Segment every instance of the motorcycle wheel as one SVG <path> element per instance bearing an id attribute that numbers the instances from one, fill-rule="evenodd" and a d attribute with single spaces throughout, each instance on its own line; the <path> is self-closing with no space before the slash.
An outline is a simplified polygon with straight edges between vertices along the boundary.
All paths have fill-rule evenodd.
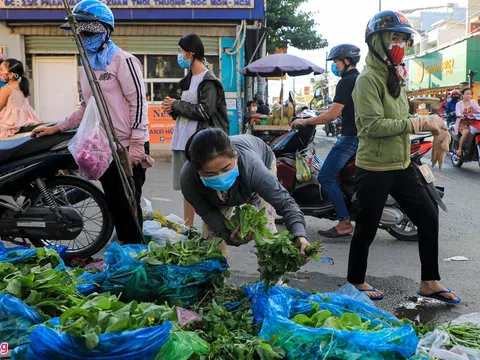
<path id="1" fill-rule="evenodd" d="M 388 229 L 387 228 L 387 232 L 398 240 L 403 241 L 415 242 L 418 241 L 418 234 L 416 226 L 413 224 L 409 218 L 405 216 L 404 220 L 399 224 Z"/>
<path id="2" fill-rule="evenodd" d="M 458 149 L 459 145 L 458 141 L 457 141 L 452 138 L 450 145 L 451 159 L 452 165 L 457 168 L 459 168 L 463 165 L 463 161 L 456 155 L 456 150 Z"/>
<path id="3" fill-rule="evenodd" d="M 103 249 L 110 239 L 114 227 L 112 218 L 107 206 L 104 195 L 101 190 L 90 182 L 77 177 L 69 176 L 59 176 L 45 182 L 48 190 L 53 196 L 58 206 L 70 206 L 76 209 L 80 213 L 83 218 L 84 224 L 83 230 L 77 238 L 73 240 L 53 240 L 33 238 L 28 239 L 35 247 L 42 247 L 50 244 L 67 246 L 67 258 L 77 257 L 82 258 L 86 258 L 95 254 Z M 36 190 L 27 196 L 32 202 L 32 206 L 43 206 L 42 195 Z"/>

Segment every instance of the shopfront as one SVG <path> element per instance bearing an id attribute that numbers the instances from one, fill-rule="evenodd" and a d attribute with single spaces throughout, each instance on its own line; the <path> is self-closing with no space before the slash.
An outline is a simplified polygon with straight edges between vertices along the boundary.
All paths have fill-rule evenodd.
<path id="1" fill-rule="evenodd" d="M 116 19 L 116 27 L 112 38 L 119 47 L 135 55 L 143 65 L 147 99 L 149 104 L 150 132 L 153 143 L 170 143 L 173 122 L 160 106 L 166 96 L 179 96 L 178 83 L 186 72 L 177 65 L 178 39 L 189 33 L 196 33 L 201 36 L 205 46 L 206 56 L 210 68 L 224 84 L 227 94 L 232 133 L 239 133 L 239 111 L 242 107 L 243 83 L 236 78 L 236 65 L 244 63 L 244 49 L 233 55 L 227 54 L 239 33 L 239 27 L 245 19 L 251 28 L 264 19 L 264 1 L 257 0 L 108 0 L 107 4 L 112 8 Z M 80 64 L 73 38 L 58 27 L 64 22 L 65 14 L 57 0 L 4 0 L 0 0 L 0 50 L 8 56 L 23 60 L 26 64 L 31 82 L 32 96 L 30 100 L 40 117 L 46 121 L 61 120 L 78 106 L 77 75 Z M 71 0 L 72 7 L 77 0 Z"/>
<path id="2" fill-rule="evenodd" d="M 413 58 L 410 58 L 407 63 L 407 67 L 409 73 L 407 81 L 407 90 L 409 98 L 422 96 L 444 98 L 447 91 L 451 91 L 457 89 L 461 89 L 467 86 L 469 81 L 468 72 L 470 70 L 476 71 L 480 70 L 480 39 L 476 38 L 466 39 L 444 49 Z M 478 99 L 478 85 L 474 82 L 475 99 Z"/>

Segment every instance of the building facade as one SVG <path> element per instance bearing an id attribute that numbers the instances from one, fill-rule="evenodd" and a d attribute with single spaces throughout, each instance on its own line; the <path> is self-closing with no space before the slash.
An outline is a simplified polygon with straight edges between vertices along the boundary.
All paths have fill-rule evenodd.
<path id="1" fill-rule="evenodd" d="M 225 86 L 232 135 L 239 132 L 243 106 L 244 83 L 242 78 L 237 78 L 238 68 L 243 67 L 245 60 L 245 46 L 256 47 L 255 36 L 251 36 L 251 32 L 261 31 L 265 10 L 264 0 L 106 0 L 115 15 L 116 25 L 112 38 L 119 47 L 135 55 L 143 65 L 147 99 L 149 104 L 152 143 L 168 143 L 171 137 L 173 122 L 160 106 L 165 97 L 179 95 L 178 82 L 186 73 L 177 64 L 178 42 L 181 37 L 191 32 L 201 36 L 205 46 L 207 60 L 210 67 Z M 72 36 L 58 27 L 65 21 L 65 11 L 60 0 L 0 0 L 0 51 L 11 57 L 22 60 L 26 65 L 31 83 L 32 96 L 31 103 L 43 121 L 59 121 L 76 109 L 79 103 L 77 88 L 77 76 L 80 65 L 78 53 Z M 69 0 L 70 6 L 74 6 L 78 0 Z"/>

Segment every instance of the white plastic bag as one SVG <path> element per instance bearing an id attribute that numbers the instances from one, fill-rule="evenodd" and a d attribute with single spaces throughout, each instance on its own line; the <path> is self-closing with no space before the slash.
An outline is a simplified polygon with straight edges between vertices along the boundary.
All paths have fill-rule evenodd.
<path id="1" fill-rule="evenodd" d="M 144 221 L 143 226 L 143 234 L 151 240 L 161 245 L 166 245 L 167 240 L 171 242 L 171 243 L 175 243 L 182 240 L 186 240 L 185 236 L 177 233 L 175 231 L 165 227 L 162 227 L 160 223 L 156 221 Z"/>
<path id="2" fill-rule="evenodd" d="M 79 174 L 90 180 L 98 180 L 105 172 L 108 168 L 112 160 L 112 155 L 107 136 L 101 125 L 101 118 L 94 98 L 92 97 L 88 103 L 82 120 L 76 134 L 69 143 L 68 147 L 79 168 Z"/>
<path id="3" fill-rule="evenodd" d="M 141 206 L 142 212 L 144 217 L 149 220 L 153 220 L 153 209 L 151 201 L 150 201 L 147 199 L 142 197 L 142 202 Z"/>
<path id="4" fill-rule="evenodd" d="M 436 358 L 444 360 L 480 360 L 480 350 L 473 349 L 460 346 L 456 346 L 449 350 L 445 349 L 444 346 L 450 343 L 450 338 L 448 333 L 440 329 L 436 329 L 432 332 L 430 332 L 423 337 L 420 341 L 417 348 L 416 355 L 425 356 L 432 358 Z M 480 313 L 471 313 L 473 314 L 463 315 L 451 322 L 452 325 L 455 325 L 465 323 L 471 323 L 480 326 Z"/>

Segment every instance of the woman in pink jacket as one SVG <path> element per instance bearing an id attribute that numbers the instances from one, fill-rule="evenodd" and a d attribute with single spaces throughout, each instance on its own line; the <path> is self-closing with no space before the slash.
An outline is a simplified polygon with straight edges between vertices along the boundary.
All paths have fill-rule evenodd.
<path id="1" fill-rule="evenodd" d="M 110 36 L 114 29 L 114 20 L 113 13 L 105 4 L 98 0 L 83 0 L 74 7 L 73 12 L 79 26 L 79 31 L 91 63 L 105 98 L 118 137 L 123 146 L 128 147 L 133 169 L 133 177 L 135 185 L 135 195 L 137 202 L 138 218 L 142 226 L 142 212 L 140 206 L 141 190 L 145 180 L 145 168 L 151 166 L 152 161 L 148 154 L 149 147 L 147 105 L 141 64 L 137 58 L 119 48 L 110 40 Z M 117 168 L 113 161 L 105 174 L 100 178 L 109 209 L 113 217 L 119 243 L 138 243 L 142 242 L 142 237 L 128 208 L 128 202 L 124 194 Z M 35 129 L 32 135 L 39 137 L 77 128 L 82 120 L 87 104 L 92 96 L 92 92 L 84 68 L 79 75 L 78 89 L 82 100 L 79 109 L 56 126 L 50 127 L 43 127 Z M 68 23 L 61 27 L 70 30 Z"/>

